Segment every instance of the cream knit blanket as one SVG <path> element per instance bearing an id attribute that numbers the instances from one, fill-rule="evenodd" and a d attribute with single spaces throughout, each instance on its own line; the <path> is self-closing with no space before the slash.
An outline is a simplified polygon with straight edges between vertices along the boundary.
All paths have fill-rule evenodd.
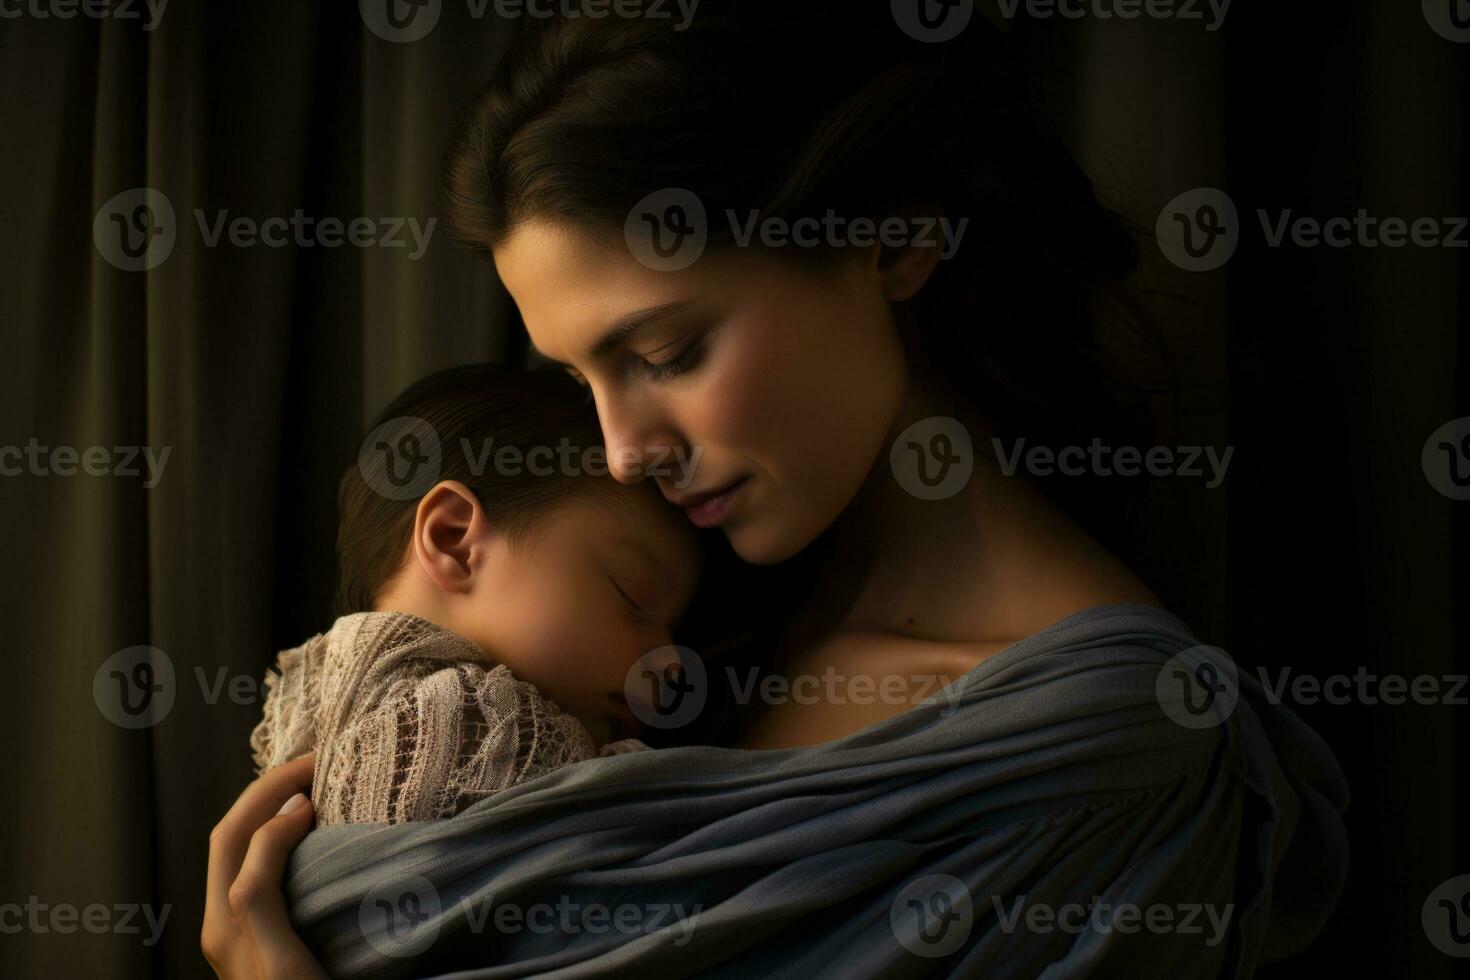
<path id="1" fill-rule="evenodd" d="M 264 716 L 249 739 L 258 773 L 312 751 L 317 752 L 311 796 L 318 825 L 426 820 L 449 816 L 498 791 L 577 761 L 648 748 L 632 738 L 609 744 L 599 753 L 586 727 L 503 666 L 487 663 L 484 653 L 460 635 L 408 613 L 357 613 L 339 619 L 330 630 L 279 654 L 276 672 L 267 672 Z"/>

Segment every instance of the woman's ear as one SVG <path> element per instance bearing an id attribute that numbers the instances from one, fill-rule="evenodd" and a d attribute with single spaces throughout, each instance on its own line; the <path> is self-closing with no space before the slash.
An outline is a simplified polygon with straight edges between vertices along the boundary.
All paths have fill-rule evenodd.
<path id="1" fill-rule="evenodd" d="M 459 481 L 443 481 L 428 491 L 420 501 L 416 511 L 413 538 L 413 557 L 439 588 L 446 592 L 458 594 L 469 592 L 475 570 L 483 564 L 483 552 L 491 531 L 483 507 L 472 491 Z"/>
<path id="2" fill-rule="evenodd" d="M 877 249 L 877 269 L 887 301 L 896 303 L 909 300 L 919 293 L 934 272 L 942 256 L 951 245 L 944 240 L 943 209 L 916 207 L 900 209 L 892 216 L 901 219 L 905 224 L 904 244 L 878 244 Z"/>

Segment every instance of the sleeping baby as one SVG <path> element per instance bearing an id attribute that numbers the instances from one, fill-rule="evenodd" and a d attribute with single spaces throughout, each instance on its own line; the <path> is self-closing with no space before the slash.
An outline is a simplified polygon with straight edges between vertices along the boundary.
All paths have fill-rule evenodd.
<path id="1" fill-rule="evenodd" d="M 652 480 L 623 485 L 607 474 L 596 415 L 582 388 L 559 370 L 520 371 L 485 365 L 443 371 L 414 384 L 383 412 L 341 485 L 339 618 L 329 631 L 279 655 L 276 671 L 267 675 L 264 717 L 250 738 L 258 772 L 315 751 L 312 793 L 318 824 L 412 821 L 451 816 L 479 799 L 575 761 L 648 748 L 636 739 L 642 705 L 630 705 L 624 684 L 630 673 L 676 669 L 671 633 L 689 602 L 702 564 L 698 536 L 679 512 L 665 503 Z M 627 691 L 652 691 L 655 685 L 633 684 Z"/>

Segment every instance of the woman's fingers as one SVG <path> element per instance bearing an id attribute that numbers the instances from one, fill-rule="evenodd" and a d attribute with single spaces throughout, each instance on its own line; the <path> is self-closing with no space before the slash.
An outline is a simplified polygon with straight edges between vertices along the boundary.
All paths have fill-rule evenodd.
<path id="1" fill-rule="evenodd" d="M 250 784 L 211 833 L 210 840 L 204 919 L 201 932 L 201 945 L 206 957 L 221 976 L 230 977 L 256 974 L 255 955 L 231 909 L 230 894 L 247 856 L 254 834 L 275 817 L 285 803 L 299 793 L 308 792 L 311 786 L 314 756 L 308 755 L 267 772 Z M 311 808 L 307 806 L 304 814 L 294 814 L 296 820 L 306 822 L 301 836 L 309 829 Z M 284 825 L 294 830 L 295 824 L 286 819 Z M 274 882 L 278 892 L 280 882 L 279 875 Z"/>
<path id="2" fill-rule="evenodd" d="M 254 833 L 277 813 L 288 800 L 298 793 L 306 793 L 310 791 L 315 755 L 306 755 L 268 771 L 250 784 L 211 833 L 207 882 L 206 921 L 211 908 L 228 915 L 228 892 L 238 873 Z"/>
<path id="3" fill-rule="evenodd" d="M 228 894 L 229 907 L 255 957 L 256 975 L 263 977 L 305 977 L 322 975 L 291 926 L 283 892 L 281 887 L 290 853 L 311 828 L 314 818 L 312 806 L 304 794 L 299 793 L 288 799 L 277 814 L 252 834 L 244 860 Z"/>
<path id="4" fill-rule="evenodd" d="M 213 842 L 217 837 L 231 849 L 238 846 L 238 857 L 242 860 L 251 834 L 277 813 L 285 802 L 297 793 L 309 793 L 313 777 L 314 754 L 307 754 L 266 772 L 248 786 L 220 822 L 211 838 Z"/>

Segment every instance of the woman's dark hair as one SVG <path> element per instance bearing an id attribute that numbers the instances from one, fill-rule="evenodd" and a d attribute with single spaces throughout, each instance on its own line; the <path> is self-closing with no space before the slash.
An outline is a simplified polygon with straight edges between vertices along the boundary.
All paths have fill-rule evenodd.
<path id="1" fill-rule="evenodd" d="M 347 469 L 340 483 L 339 582 L 336 604 L 338 616 L 371 610 L 382 589 L 402 567 L 421 493 L 404 494 L 384 480 L 394 460 L 380 460 L 378 449 L 395 454 L 399 437 L 414 438 L 413 453 L 427 466 L 424 492 L 440 480 L 458 480 L 474 492 L 491 519 L 515 543 L 522 542 L 544 525 L 546 516 L 559 504 L 595 493 L 605 480 L 576 468 L 551 465 L 563 444 L 578 452 L 604 445 L 595 410 L 582 387 L 559 369 L 541 368 L 528 371 L 490 364 L 461 366 L 427 376 L 407 388 L 369 425 L 368 436 L 382 446 L 366 446 L 360 461 Z M 507 449 L 507 465 L 496 464 L 495 455 Z M 531 451 L 546 447 L 534 458 Z"/>
<path id="2" fill-rule="evenodd" d="M 950 221 L 969 220 L 957 253 L 938 268 L 915 302 L 922 346 L 957 389 L 969 395 L 998 435 L 1056 447 L 1135 435 L 1137 395 L 1159 388 L 1158 350 L 1136 319 L 1118 283 L 1136 263 L 1137 243 L 1118 217 L 1100 206 L 1088 180 L 1064 147 L 1039 127 L 1005 64 L 994 30 L 979 17 L 956 39 L 942 45 L 915 40 L 898 26 L 885 4 L 789 3 L 776 8 L 737 0 L 703 0 L 686 29 L 661 19 L 566 16 L 530 23 L 463 116 L 443 165 L 442 204 L 454 236 L 470 247 L 489 251 L 530 220 L 562 220 L 621 234 L 630 211 L 650 193 L 673 187 L 693 191 L 711 216 L 709 248 L 729 246 L 734 233 L 715 215 L 759 213 L 772 218 L 882 217 L 904 207 L 937 207 Z M 818 265 L 843 260 L 843 248 L 785 248 L 791 258 Z"/>
<path id="3" fill-rule="evenodd" d="M 731 230 L 713 216 L 756 211 L 767 218 L 881 218 L 907 208 L 969 222 L 957 253 L 939 267 L 913 303 L 920 347 L 934 366 L 981 411 L 997 438 L 1060 448 L 1102 439 L 1112 446 L 1155 442 L 1149 399 L 1167 388 L 1166 358 L 1119 286 L 1137 259 L 1138 243 L 1119 218 L 1100 205 L 1085 175 L 1062 144 L 1042 130 L 1007 65 L 999 32 L 979 17 L 955 40 L 936 44 L 914 39 L 899 26 L 885 3 L 796 2 L 772 6 L 742 0 L 704 0 L 685 29 L 662 19 L 570 16 L 529 24 L 466 111 L 445 159 L 441 204 L 455 237 L 473 249 L 494 249 L 526 222 L 554 220 L 621 235 L 631 210 L 652 193 L 674 187 L 694 192 L 711 218 L 708 248 L 733 247 Z M 1064 477 L 1038 483 L 1082 524 L 1114 548 L 1126 523 L 1122 482 Z M 784 254 L 817 268 L 844 260 L 839 248 L 785 248 Z"/>

